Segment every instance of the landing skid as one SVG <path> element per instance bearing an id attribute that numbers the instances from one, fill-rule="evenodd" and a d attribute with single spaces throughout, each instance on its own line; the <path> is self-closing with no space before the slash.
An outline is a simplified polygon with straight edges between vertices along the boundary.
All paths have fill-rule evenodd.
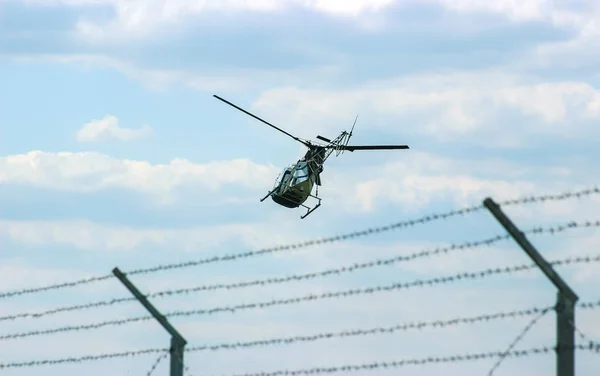
<path id="1" fill-rule="evenodd" d="M 312 208 L 307 207 L 306 205 L 301 205 L 304 207 L 308 209 L 306 214 L 303 215 L 299 218 L 303 219 L 305 218 L 311 213 L 315 210 L 321 205 L 320 200 L 319 203 Z"/>
<path id="2" fill-rule="evenodd" d="M 259 201 L 262 202 L 269 197 L 278 189 L 276 188 L 272 190 Z"/>
<path id="3" fill-rule="evenodd" d="M 318 200 L 318 203 L 312 208 L 311 208 L 306 205 L 302 204 L 300 205 L 304 207 L 307 209 L 307 213 L 301 216 L 300 218 L 302 219 L 306 218 L 306 217 L 320 206 L 321 206 L 321 198 L 318 197 L 313 195 L 310 195 L 310 197 L 312 197 Z"/>

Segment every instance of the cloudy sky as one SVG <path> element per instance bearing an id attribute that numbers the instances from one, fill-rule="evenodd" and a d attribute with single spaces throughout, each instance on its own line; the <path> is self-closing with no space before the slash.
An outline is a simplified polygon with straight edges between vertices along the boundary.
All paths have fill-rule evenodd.
<path id="1" fill-rule="evenodd" d="M 123 271 L 216 258 L 211 262 L 129 275 L 143 293 L 182 289 L 189 292 L 151 298 L 162 312 L 189 312 L 170 319 L 192 347 L 392 327 L 413 322 L 462 318 L 554 305 L 556 290 L 537 269 L 418 287 L 412 282 L 531 262 L 510 238 L 485 246 L 430 254 L 400 262 L 411 254 L 506 234 L 486 209 L 323 244 L 227 260 L 224 256 L 359 231 L 480 204 L 488 196 L 496 201 L 585 190 L 598 184 L 600 97 L 600 3 L 594 0 L 329 0 L 3 0 L 0 9 L 0 195 L 0 364 L 6 364 L 169 347 L 169 335 L 152 319 L 91 328 L 90 324 L 146 316 L 143 307 L 131 301 L 32 317 L 27 314 L 132 296 L 116 278 L 30 293 L 24 290 L 106 275 L 116 266 Z M 188 352 L 185 359 L 190 375 L 228 375 L 504 351 L 536 315 L 526 315 L 484 322 L 239 348 Z M 284 208 L 268 200 L 260 203 L 282 168 L 303 155 L 303 146 L 212 97 L 215 93 L 302 138 L 313 139 L 319 134 L 332 139 L 358 119 L 352 140 L 355 144 L 409 144 L 410 150 L 353 152 L 330 158 L 322 176 L 322 206 L 302 221 L 303 211 Z M 573 198 L 507 206 L 503 208 L 523 230 L 599 220 L 600 193 Z M 17 366 L 2 370 L 2 375 L 147 375 L 159 354 L 151 354 L 37 367 Z M 549 260 L 597 254 L 597 226 L 529 236 Z M 600 268 L 597 261 L 556 267 L 584 302 L 599 301 Z M 487 374 L 499 357 L 471 361 L 406 367 L 413 376 Z M 555 371 L 554 353 L 505 359 L 494 375 L 549 375 Z M 556 314 L 551 311 L 539 320 L 514 349 L 554 346 Z M 587 338 L 600 341 L 598 309 L 577 309 L 577 326 Z M 409 284 L 403 289 L 308 300 L 303 296 L 397 284 Z M 579 374 L 599 373 L 598 354 L 579 351 L 576 360 Z M 399 369 L 357 371 L 357 375 L 396 375 Z M 281 300 L 288 302 L 254 309 L 249 304 Z M 153 374 L 167 375 L 168 361 L 161 361 Z M 392 257 L 398 262 L 380 265 L 371 262 Z M 230 288 L 199 288 L 216 284 L 238 284 Z M 320 276 L 319 272 L 346 267 L 345 271 Z M 235 312 L 205 310 L 238 306 Z M 282 277 L 268 283 L 238 283 Z M 318 273 L 301 280 L 284 277 Z M 348 271 L 357 262 L 369 266 Z"/>

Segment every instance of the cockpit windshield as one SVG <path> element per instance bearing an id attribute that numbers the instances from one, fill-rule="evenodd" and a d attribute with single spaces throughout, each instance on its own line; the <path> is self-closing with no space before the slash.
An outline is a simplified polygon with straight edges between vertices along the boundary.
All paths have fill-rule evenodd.
<path id="1" fill-rule="evenodd" d="M 309 172 L 308 168 L 308 164 L 305 162 L 301 161 L 296 164 L 294 170 L 294 178 L 293 185 L 295 185 L 303 182 L 307 180 Z"/>
<path id="2" fill-rule="evenodd" d="M 308 164 L 304 160 L 295 164 L 287 166 L 288 167 L 284 168 L 277 178 L 274 187 L 279 187 L 282 183 L 287 186 L 292 186 L 303 182 L 308 180 L 309 170 Z"/>
<path id="3" fill-rule="evenodd" d="M 278 176 L 275 183 L 274 187 L 278 187 L 282 182 L 283 181 L 289 181 L 290 176 L 293 170 L 295 165 L 290 165 L 283 169 Z"/>

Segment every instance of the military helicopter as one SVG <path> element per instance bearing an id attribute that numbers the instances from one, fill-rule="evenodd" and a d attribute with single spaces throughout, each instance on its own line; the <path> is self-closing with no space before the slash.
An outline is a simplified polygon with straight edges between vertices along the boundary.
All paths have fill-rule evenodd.
<path id="1" fill-rule="evenodd" d="M 270 196 L 275 203 L 288 208 L 297 208 L 301 206 L 307 209 L 306 213 L 299 218 L 303 219 L 319 207 L 322 199 L 318 195 L 318 187 L 322 185 L 321 178 L 324 163 L 334 151 L 337 157 L 347 150 L 351 152 L 358 150 L 374 150 L 409 149 L 408 145 L 347 145 L 356 124 L 357 116 L 355 119 L 350 132 L 343 131 L 333 141 L 317 134 L 316 138 L 328 144 L 324 145 L 317 144 L 297 137 L 220 97 L 216 95 L 212 96 L 281 132 L 306 146 L 308 150 L 303 158 L 283 169 L 277 178 L 273 188 L 259 201 L 262 202 Z M 304 204 L 309 196 L 319 201 L 312 208 Z M 311 193 L 316 183 L 316 189 L 315 196 Z"/>

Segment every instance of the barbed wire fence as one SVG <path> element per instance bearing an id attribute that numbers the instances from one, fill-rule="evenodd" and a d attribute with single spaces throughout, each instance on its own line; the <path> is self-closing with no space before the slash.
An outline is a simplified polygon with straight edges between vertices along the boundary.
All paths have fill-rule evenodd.
<path id="1" fill-rule="evenodd" d="M 310 343 L 329 339 L 376 335 L 427 328 L 441 328 L 529 316 L 536 316 L 506 350 L 421 358 L 414 358 L 359 364 L 240 374 L 244 376 L 257 375 L 295 375 L 348 372 L 402 367 L 412 365 L 463 362 L 487 359 L 497 359 L 489 374 L 493 373 L 506 358 L 531 356 L 554 351 L 557 355 L 570 349 L 545 346 L 521 350 L 512 349 L 536 322 L 550 311 L 558 308 L 554 306 L 532 307 L 512 311 L 494 312 L 474 316 L 426 321 L 398 323 L 394 325 L 352 329 L 249 341 L 230 342 L 211 345 L 198 345 L 186 348 L 186 353 L 243 349 L 255 347 L 288 345 L 301 342 Z M 177 317 L 211 315 L 225 312 L 234 313 L 245 310 L 263 309 L 275 306 L 299 304 L 304 302 L 373 294 L 416 288 L 429 287 L 522 272 L 537 269 L 538 265 L 532 263 L 470 271 L 428 279 L 418 279 L 411 281 L 311 294 L 264 301 L 189 310 L 177 310 L 165 313 L 164 317 Z M 511 238 L 511 234 L 500 234 L 495 236 L 388 258 L 383 258 L 307 273 L 259 279 L 226 284 L 211 284 L 152 292 L 144 296 L 148 298 L 162 298 L 208 291 L 241 289 L 254 286 L 260 287 L 341 275 L 363 270 L 471 250 L 476 251 L 483 246 L 488 246 Z M 429 215 L 415 219 L 324 238 L 241 253 L 235 253 L 179 263 L 158 265 L 124 272 L 128 276 L 155 273 L 268 255 L 283 252 L 292 252 L 302 248 L 345 241 L 351 239 L 375 235 L 394 230 L 405 229 L 461 215 L 466 215 L 485 209 L 484 204 L 447 212 Z M 160 354 L 148 372 L 150 376 L 162 360 L 169 355 L 169 348 L 152 348 L 148 349 L 63 358 L 0 363 L 0 369 L 23 368 L 80 363 L 153 354 Z M 76 331 L 86 331 L 150 320 L 153 316 L 137 316 L 126 318 L 22 332 L 0 334 L 0 340 L 5 341 Z M 0 322 L 24 319 L 36 319 L 68 312 L 87 310 L 134 301 L 135 297 L 95 301 L 84 304 L 65 306 L 34 312 L 24 312 L 0 316 Z M 34 294 L 111 280 L 115 275 L 107 274 L 67 282 L 0 293 L 0 301 L 18 296 Z M 600 194 L 600 188 L 582 190 L 552 195 L 542 195 L 503 201 L 498 204 L 503 207 L 582 198 Z M 600 227 L 600 220 L 571 220 L 555 226 L 537 226 L 521 232 L 531 236 L 554 235 L 573 230 Z M 550 266 L 562 266 L 600 262 L 600 253 L 585 256 L 571 257 L 550 261 Z M 571 322 L 579 337 L 588 344 L 575 344 L 571 350 L 590 351 L 600 354 L 600 343 L 588 338 Z M 577 309 L 596 309 L 600 307 L 600 299 L 594 301 L 576 302 Z M 189 375 L 189 365 L 184 365 L 186 374 Z"/>

